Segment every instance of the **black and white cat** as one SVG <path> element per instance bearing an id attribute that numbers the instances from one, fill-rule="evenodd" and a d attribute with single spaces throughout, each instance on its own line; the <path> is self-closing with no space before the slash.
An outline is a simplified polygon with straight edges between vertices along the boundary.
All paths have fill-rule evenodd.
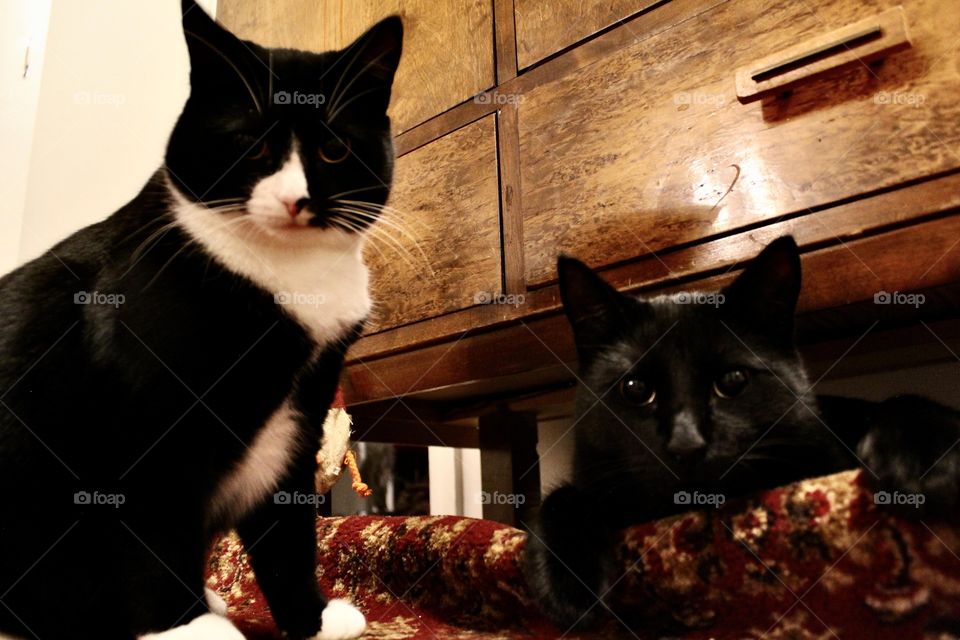
<path id="1" fill-rule="evenodd" d="M 619 293 L 585 265 L 572 258 L 560 257 L 558 268 L 563 305 L 574 332 L 580 370 L 576 404 L 575 443 L 572 481 L 552 491 L 544 501 L 524 555 L 527 580 L 545 612 L 563 628 L 590 626 L 604 615 L 600 597 L 617 577 L 612 556 L 615 531 L 624 527 L 690 509 L 674 499 L 682 491 L 735 496 L 857 466 L 859 460 L 876 475 L 877 488 L 925 495 L 925 515 L 955 515 L 960 498 L 960 413 L 923 398 L 903 396 L 880 403 L 814 395 L 794 342 L 793 319 L 801 282 L 799 251 L 790 236 L 772 242 L 720 296 L 681 294 L 647 298 Z"/>
<path id="2" fill-rule="evenodd" d="M 315 508 L 310 500 L 276 500 L 276 492 L 311 494 L 323 420 L 334 395 L 345 352 L 362 327 L 371 307 L 362 255 L 366 231 L 387 199 L 394 164 L 387 108 L 404 32 L 399 17 L 384 19 L 344 50 L 320 54 L 264 47 L 235 38 L 189 0 L 183 0 L 183 24 L 191 62 L 191 93 L 170 139 L 164 165 L 133 200 L 104 221 L 81 230 L 35 260 L 0 279 L 0 636 L 20 638 L 243 638 L 224 617 L 211 612 L 204 597 L 205 554 L 215 533 L 237 527 L 278 626 L 290 638 L 354 638 L 366 628 L 363 615 L 346 601 L 324 599 L 316 580 Z"/>

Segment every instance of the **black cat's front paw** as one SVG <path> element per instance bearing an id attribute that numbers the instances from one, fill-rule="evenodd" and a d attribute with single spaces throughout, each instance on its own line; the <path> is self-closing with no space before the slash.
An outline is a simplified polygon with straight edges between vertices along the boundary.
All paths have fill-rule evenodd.
<path id="1" fill-rule="evenodd" d="M 883 402 L 876 417 L 858 446 L 857 453 L 867 470 L 865 476 L 874 488 L 874 499 L 878 507 L 905 517 L 927 516 L 953 518 L 957 516 L 960 505 L 960 413 L 924 398 L 913 396 L 900 396 Z"/>
<path id="2" fill-rule="evenodd" d="M 583 579 L 588 577 L 576 575 L 573 569 L 567 567 L 547 549 L 541 540 L 532 538 L 528 543 L 523 560 L 527 582 L 533 595 L 544 614 L 562 630 L 579 629 L 588 629 L 597 625 L 605 609 L 600 600 L 601 585 L 590 585 Z"/>
<path id="3" fill-rule="evenodd" d="M 542 505 L 537 524 L 530 533 L 523 557 L 523 570 L 529 587 L 543 612 L 559 627 L 565 630 L 590 628 L 596 626 L 607 610 L 603 598 L 610 582 L 611 564 L 611 549 L 606 531 L 592 516 L 588 501 L 574 487 L 566 486 L 558 489 L 549 495 Z"/>

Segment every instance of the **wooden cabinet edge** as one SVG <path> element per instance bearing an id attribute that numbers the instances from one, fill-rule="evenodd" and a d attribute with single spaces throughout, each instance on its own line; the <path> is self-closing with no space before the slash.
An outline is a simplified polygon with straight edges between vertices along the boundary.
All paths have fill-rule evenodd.
<path id="1" fill-rule="evenodd" d="M 536 318 L 520 318 L 495 332 L 485 331 L 459 336 L 455 342 L 437 343 L 415 350 L 357 363 L 348 361 L 345 373 L 345 386 L 350 403 L 360 403 L 397 397 L 389 382 L 409 384 L 402 371 L 423 371 L 422 375 L 410 386 L 402 390 L 404 394 L 420 393 L 441 388 L 467 387 L 495 379 L 561 366 L 569 369 L 573 356 L 566 320 L 557 308 Z M 890 244 L 902 244 L 907 233 L 916 240 L 949 242 L 949 238 L 960 237 L 960 210 L 955 210 L 949 215 L 863 237 L 849 243 L 837 242 L 805 249 L 802 257 L 805 267 L 807 284 L 802 293 L 799 308 L 799 313 L 825 312 L 858 303 L 864 305 L 872 304 L 879 286 L 913 290 L 917 282 L 887 280 L 882 282 L 846 281 L 850 286 L 846 291 L 834 290 L 823 285 L 826 280 L 838 276 L 810 266 L 815 261 L 825 265 L 850 251 L 871 252 L 885 260 L 886 271 L 894 271 L 898 266 L 896 252 L 890 250 Z M 960 259 L 941 263 L 931 277 L 925 279 L 922 290 L 956 285 L 960 277 Z M 709 290 L 720 288 L 734 279 L 740 270 L 728 270 L 705 277 L 697 285 Z M 524 357 L 502 358 L 503 352 L 523 353 Z M 442 371 L 433 371 L 434 366 L 442 360 L 448 361 Z M 856 258 L 848 257 L 849 264 L 856 264 Z M 819 304 L 811 304 L 811 298 L 819 298 Z M 673 286 L 662 289 L 668 291 L 683 287 Z M 830 280 L 832 287 L 838 281 Z"/>
<path id="2" fill-rule="evenodd" d="M 925 218 L 941 215 L 960 206 L 960 171 L 848 202 L 837 206 L 698 243 L 681 249 L 673 249 L 658 253 L 665 264 L 688 264 L 684 269 L 667 272 L 659 261 L 651 255 L 602 271 L 604 277 L 618 287 L 633 290 L 665 288 L 672 281 L 688 282 L 697 280 L 699 274 L 719 270 L 748 259 L 766 242 L 780 235 L 793 233 L 803 247 L 855 239 L 891 228 L 907 226 Z M 522 306 L 498 305 L 476 306 L 397 327 L 361 338 L 348 355 L 348 359 L 373 359 L 453 339 L 465 332 L 479 333 L 493 330 L 521 319 L 541 316 L 560 308 L 557 287 L 551 284 L 525 293 Z M 809 215 L 831 215 L 831 228 L 818 225 L 809 228 L 803 223 Z M 651 267 L 662 272 L 652 278 L 648 277 Z M 731 244 L 739 247 L 733 253 L 724 249 Z"/>

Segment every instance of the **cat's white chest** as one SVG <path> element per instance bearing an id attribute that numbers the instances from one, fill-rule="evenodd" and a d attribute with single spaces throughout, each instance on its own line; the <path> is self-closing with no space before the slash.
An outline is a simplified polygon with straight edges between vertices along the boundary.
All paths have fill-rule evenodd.
<path id="1" fill-rule="evenodd" d="M 357 234 L 348 235 L 336 230 L 297 229 L 279 233 L 276 238 L 249 233 L 214 211 L 188 201 L 173 190 L 175 202 L 173 213 L 179 225 L 214 258 L 229 270 L 248 279 L 272 296 L 275 303 L 298 322 L 308 333 L 319 348 L 343 338 L 350 329 L 367 317 L 372 306 L 369 294 L 369 274 L 363 259 L 363 238 Z"/>

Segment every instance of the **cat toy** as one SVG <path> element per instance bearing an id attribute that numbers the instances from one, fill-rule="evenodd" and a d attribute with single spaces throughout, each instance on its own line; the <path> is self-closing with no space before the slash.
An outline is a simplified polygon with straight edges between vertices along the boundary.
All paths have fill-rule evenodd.
<path id="1" fill-rule="evenodd" d="M 350 449 L 350 440 L 352 420 L 346 410 L 342 389 L 338 388 L 336 394 L 323 426 L 323 435 L 317 457 L 318 466 L 315 480 L 317 493 L 324 494 L 331 490 L 342 474 L 344 468 L 348 469 L 352 482 L 352 489 L 361 497 L 369 497 L 373 492 L 362 480 L 355 453 Z"/>

